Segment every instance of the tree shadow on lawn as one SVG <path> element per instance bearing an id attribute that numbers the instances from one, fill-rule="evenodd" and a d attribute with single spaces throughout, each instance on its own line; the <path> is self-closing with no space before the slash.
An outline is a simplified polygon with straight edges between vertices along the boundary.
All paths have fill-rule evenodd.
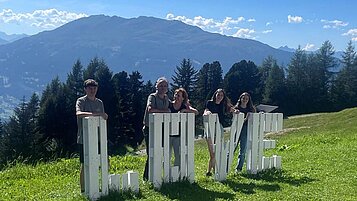
<path id="1" fill-rule="evenodd" d="M 241 173 L 240 176 L 250 179 L 257 180 L 262 180 L 267 182 L 271 182 L 273 184 L 257 184 L 253 182 L 245 183 L 235 181 L 238 179 L 227 179 L 224 183 L 226 184 L 235 191 L 240 192 L 247 194 L 254 194 L 256 189 L 260 189 L 266 191 L 277 191 L 282 190 L 278 183 L 286 183 L 295 186 L 300 186 L 307 183 L 312 182 L 317 180 L 305 176 L 299 177 L 290 175 L 287 171 L 273 169 L 269 169 L 258 173 L 256 175 L 252 174 L 245 173 Z"/>
<path id="2" fill-rule="evenodd" d="M 226 192 L 225 193 L 221 192 L 213 191 L 206 189 L 203 188 L 196 183 L 192 183 L 192 184 L 188 181 L 182 181 L 178 182 L 170 183 L 163 184 L 159 190 L 158 191 L 169 198 L 170 199 L 175 199 L 183 201 L 202 200 L 207 201 L 211 201 L 215 200 L 219 198 L 226 200 L 234 198 L 234 194 L 233 194 Z"/>
<path id="3" fill-rule="evenodd" d="M 226 180 L 224 183 L 228 185 L 232 190 L 246 194 L 254 194 L 256 189 L 260 189 L 266 191 L 278 191 L 281 189 L 279 185 L 277 184 L 256 184 L 252 182 L 247 183 L 243 183 L 230 180 Z"/>
<path id="4" fill-rule="evenodd" d="M 144 197 L 140 191 L 137 193 L 130 191 L 131 190 L 127 191 L 123 192 L 124 191 L 114 191 L 110 190 L 108 194 L 108 195 L 100 197 L 98 200 L 99 201 L 124 201 L 129 199 L 134 200 L 140 199 Z"/>
<path id="5" fill-rule="evenodd" d="M 242 176 L 250 179 L 259 180 L 263 180 L 269 182 L 275 182 L 286 183 L 295 186 L 301 186 L 301 185 L 315 181 L 317 181 L 317 179 L 310 178 L 305 176 L 293 175 L 292 175 L 288 172 L 283 170 L 279 170 L 272 168 L 274 169 L 271 169 L 265 170 L 254 175 L 254 174 L 243 173 Z"/>

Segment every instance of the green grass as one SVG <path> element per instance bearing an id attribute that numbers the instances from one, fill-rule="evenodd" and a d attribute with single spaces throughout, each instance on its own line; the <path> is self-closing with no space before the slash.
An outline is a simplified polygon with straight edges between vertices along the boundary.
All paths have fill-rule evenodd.
<path id="1" fill-rule="evenodd" d="M 164 200 L 251 200 L 357 200 L 357 108 L 345 110 L 337 113 L 327 113 L 284 120 L 285 132 L 269 135 L 272 138 L 277 140 L 277 148 L 266 151 L 265 156 L 276 154 L 282 156 L 282 171 L 271 170 L 254 175 L 249 175 L 244 171 L 239 175 L 229 174 L 226 182 L 218 182 L 204 176 L 206 170 L 208 157 L 207 146 L 204 141 L 196 141 L 195 146 L 195 167 L 196 181 L 193 185 L 186 181 L 168 184 L 164 184 L 161 189 L 155 190 L 150 183 L 140 181 L 140 194 L 113 192 L 99 200 L 153 200 L 157 201 Z M 49 163 L 40 163 L 34 166 L 26 165 L 20 163 L 9 166 L 0 172 L 0 200 L 87 200 L 80 194 L 79 181 L 79 163 L 78 158 L 72 159 L 62 159 Z M 145 160 L 144 156 L 127 155 L 119 157 L 110 157 L 111 165 L 110 173 L 122 173 L 128 170 L 138 171 L 141 177 Z M 237 156 L 235 156 L 234 166 Z"/>

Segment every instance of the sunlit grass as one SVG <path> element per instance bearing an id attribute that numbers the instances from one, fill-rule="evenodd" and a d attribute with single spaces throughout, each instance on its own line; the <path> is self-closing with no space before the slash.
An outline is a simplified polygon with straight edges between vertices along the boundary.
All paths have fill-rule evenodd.
<path id="1" fill-rule="evenodd" d="M 341 112 L 321 114 L 284 120 L 285 132 L 269 135 L 269 137 L 277 140 L 277 148 L 266 151 L 265 156 L 276 154 L 282 156 L 282 171 L 271 170 L 254 175 L 249 175 L 244 171 L 237 175 L 231 173 L 225 182 L 215 182 L 212 177 L 205 177 L 208 158 L 207 146 L 204 140 L 195 141 L 195 170 L 196 182 L 192 184 L 186 181 L 168 184 L 164 184 L 161 189 L 155 190 L 149 182 L 142 182 L 141 178 L 145 161 L 145 156 L 130 155 L 110 157 L 110 173 L 123 173 L 129 170 L 138 171 L 140 176 L 140 194 L 116 192 L 112 192 L 101 200 L 192 200 L 357 200 L 357 109 L 349 109 Z M 80 194 L 79 179 L 79 161 L 77 157 L 73 159 L 62 159 L 49 163 L 40 163 L 33 166 L 16 163 L 0 171 L 0 200 L 87 200 Z M 233 166 L 236 165 L 236 154 Z"/>

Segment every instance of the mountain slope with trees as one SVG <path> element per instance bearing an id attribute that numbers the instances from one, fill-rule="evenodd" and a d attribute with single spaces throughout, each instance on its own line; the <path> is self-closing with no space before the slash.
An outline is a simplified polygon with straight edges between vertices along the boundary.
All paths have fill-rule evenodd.
<path id="1" fill-rule="evenodd" d="M 72 66 L 72 70 L 67 76 L 66 82 L 62 82 L 58 77 L 53 79 L 46 87 L 39 98 L 38 94 L 33 94 L 28 102 L 25 97 L 15 110 L 15 113 L 8 122 L 0 122 L 0 142 L 3 146 L 0 150 L 0 164 L 20 158 L 25 158 L 30 161 L 47 158 L 51 156 L 67 157 L 76 151 L 76 127 L 75 104 L 76 99 L 83 94 L 83 80 L 93 78 L 99 82 L 98 97 L 103 100 L 105 109 L 109 116 L 108 125 L 109 152 L 113 154 L 122 153 L 127 145 L 135 148 L 143 141 L 142 128 L 142 122 L 147 96 L 156 89 L 151 81 L 144 82 L 141 73 L 137 71 L 130 73 L 125 71 L 113 72 L 103 59 L 94 57 L 84 69 L 80 60 L 76 60 Z M 294 54 L 288 67 L 278 65 L 276 59 L 270 56 L 265 59 L 262 65 L 257 65 L 251 61 L 242 60 L 233 64 L 225 75 L 220 62 L 205 63 L 197 72 L 192 66 L 191 59 L 184 58 L 177 66 L 171 78 L 173 82 L 171 84 L 172 90 L 184 86 L 189 92 L 190 103 L 201 112 L 196 119 L 196 135 L 202 134 L 202 120 L 201 116 L 206 102 L 217 88 L 224 88 L 234 105 L 242 92 L 249 92 L 255 104 L 259 103 L 277 105 L 279 112 L 283 112 L 285 116 L 318 112 L 329 112 L 351 107 L 357 107 L 357 59 L 356 52 L 350 41 L 343 55 L 343 69 L 335 74 L 331 69 L 336 65 L 333 46 L 327 40 L 316 53 L 307 53 L 299 48 Z M 224 125 L 229 125 L 229 121 L 225 121 Z"/>
<path id="2" fill-rule="evenodd" d="M 30 97 L 33 92 L 40 92 L 53 79 L 57 76 L 64 81 L 74 60 L 88 61 L 95 57 L 104 59 L 113 72 L 128 71 L 140 71 L 145 80 L 152 80 L 161 75 L 169 77 L 173 74 L 176 65 L 184 58 L 190 58 L 193 66 L 197 68 L 207 62 L 220 61 L 224 73 L 234 63 L 243 59 L 252 61 L 258 64 L 262 62 L 264 58 L 271 54 L 280 63 L 288 63 L 292 53 L 275 49 L 258 41 L 225 36 L 204 31 L 197 27 L 188 25 L 178 21 L 171 21 L 150 17 L 142 17 L 127 19 L 115 16 L 98 15 L 79 19 L 66 24 L 52 31 L 45 31 L 32 36 L 26 37 L 11 43 L 0 46 L 0 81 L 0 93 L 11 95 L 20 99 L 23 96 Z"/>

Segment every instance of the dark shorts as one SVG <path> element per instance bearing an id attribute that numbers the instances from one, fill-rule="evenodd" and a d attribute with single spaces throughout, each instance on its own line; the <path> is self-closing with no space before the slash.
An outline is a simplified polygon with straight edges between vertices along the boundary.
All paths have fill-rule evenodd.
<path id="1" fill-rule="evenodd" d="M 84 149 L 83 144 L 78 144 L 79 154 L 80 163 L 84 164 L 82 163 L 84 163 Z"/>

